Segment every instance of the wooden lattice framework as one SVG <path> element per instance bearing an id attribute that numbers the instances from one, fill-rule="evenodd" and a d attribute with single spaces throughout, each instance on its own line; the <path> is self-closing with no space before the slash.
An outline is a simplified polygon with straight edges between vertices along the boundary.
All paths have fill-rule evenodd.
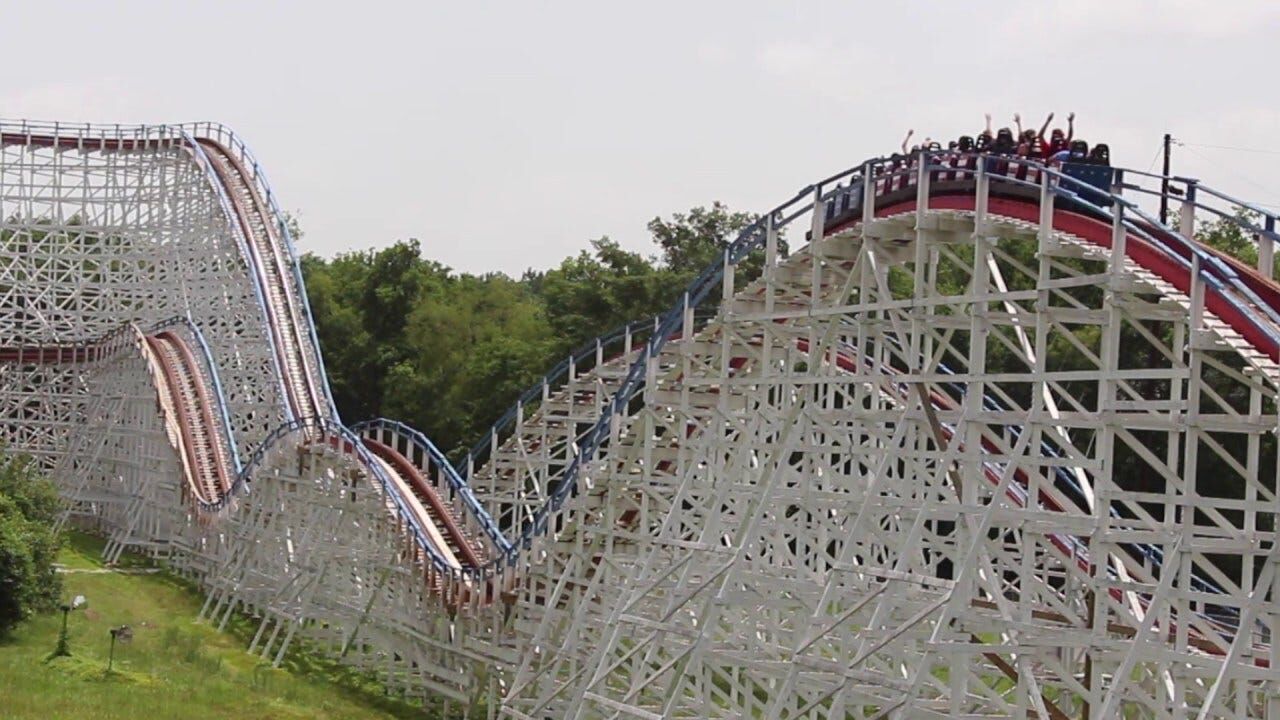
<path id="1" fill-rule="evenodd" d="M 1179 227 L 1166 230 L 1129 201 L 1143 191 L 1122 177 L 1090 196 L 1057 172 L 923 155 L 906 165 L 873 160 L 810 189 L 760 219 L 668 316 L 631 326 L 575 356 L 524 398 L 456 472 L 413 429 L 383 420 L 352 433 L 333 414 L 287 234 L 270 212 L 246 219 L 247 206 L 275 207 L 260 171 L 240 142 L 219 126 L 116 128 L 0 125 L 0 440 L 41 460 L 64 489 L 70 520 L 110 536 L 109 555 L 130 547 L 163 557 L 209 590 L 203 616 L 220 625 L 240 610 L 261 619 L 251 650 L 278 662 L 295 638 L 383 676 L 391 689 L 515 718 L 674 717 L 1280 718 L 1276 552 L 1279 291 L 1271 280 L 1274 216 L 1241 222 L 1257 238 L 1257 269 L 1188 242 L 1207 189 L 1182 187 Z M 217 504 L 192 502 L 175 445 L 174 410 L 157 400 L 156 370 L 140 333 L 178 315 L 173 332 L 198 352 L 192 369 L 226 421 L 208 429 L 237 467 L 236 491 Z M 478 560 L 463 568 L 439 563 L 440 533 L 420 532 L 400 493 L 412 472 L 362 453 L 365 437 L 400 453 L 444 501 Z M 764 254 L 764 275 L 747 283 L 732 267 L 748 250 Z M 803 228 L 813 240 L 786 258 L 777 250 L 781 230 Z"/>

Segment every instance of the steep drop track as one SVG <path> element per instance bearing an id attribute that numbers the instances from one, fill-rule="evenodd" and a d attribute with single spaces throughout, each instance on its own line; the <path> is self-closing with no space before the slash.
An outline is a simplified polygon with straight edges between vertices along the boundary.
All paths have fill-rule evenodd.
<path id="1" fill-rule="evenodd" d="M 209 392 L 202 379 L 193 354 L 185 342 L 172 332 L 162 332 L 145 338 L 161 371 L 163 381 L 159 387 L 161 405 L 170 411 L 180 428 L 180 444 L 191 485 L 201 503 L 212 504 L 221 501 L 232 486 L 234 474 L 228 466 L 225 452 L 220 445 L 219 426 L 214 420 L 214 413 Z"/>
<path id="2" fill-rule="evenodd" d="M 207 159 L 228 201 L 246 248 L 245 262 L 254 276 L 287 404 L 287 418 L 309 429 L 337 419 L 336 409 L 330 406 L 318 365 L 318 352 L 311 346 L 310 319 L 303 310 L 300 296 L 304 293 L 289 246 L 282 238 L 279 221 L 256 185 L 241 156 L 212 138 L 196 138 L 184 134 L 184 148 Z M 154 353 L 165 358 L 163 377 L 171 388 L 185 465 L 202 501 L 214 502 L 231 488 L 228 469 L 213 451 L 215 430 L 206 405 L 183 403 L 179 399 L 198 394 L 206 403 L 208 391 L 196 382 L 177 359 L 186 349 L 169 333 L 146 340 Z M 448 538 L 436 548 L 435 560 L 440 563 L 459 555 L 468 566 L 476 566 L 486 551 L 481 541 L 462 532 L 448 507 L 408 460 L 388 445 L 378 445 L 377 456 L 385 460 L 371 474 L 394 473 L 397 477 L 387 478 L 397 490 L 408 491 L 415 499 L 407 505 L 425 538 Z M 99 137 L 69 137 L 42 134 L 0 133 L 0 144 L 48 147 L 66 151 L 142 152 L 153 146 L 145 140 Z M 0 349 L 0 362 L 11 356 L 43 362 L 46 356 L 53 356 L 53 362 L 64 362 L 65 353 L 80 353 L 72 359 L 95 360 L 93 348 L 67 349 L 55 346 L 46 348 Z M 445 563 L 460 568 L 457 561 Z M 356 455 L 363 462 L 368 455 Z"/>
<path id="3" fill-rule="evenodd" d="M 131 325 L 121 331 L 134 337 L 134 342 L 124 344 L 96 343 L 68 346 L 0 348 L 0 362 L 17 366 L 81 364 L 102 362 L 130 349 L 140 353 L 146 362 L 155 381 L 156 398 L 174 448 L 180 457 L 187 487 L 193 502 L 199 507 L 221 505 L 235 480 L 236 473 L 230 462 L 228 440 L 222 426 L 215 418 L 217 412 L 215 396 L 206 385 L 200 365 L 187 342 L 172 330 L 161 330 L 152 334 L 144 334 L 135 326 Z"/>
<path id="4" fill-rule="evenodd" d="M 209 159 L 231 202 L 241 231 L 248 243 L 250 263 L 264 292 L 265 309 L 293 418 L 304 423 L 312 419 L 337 419 L 336 409 L 329 406 L 321 386 L 326 380 L 321 378 L 308 355 L 310 320 L 300 309 L 299 296 L 304 290 L 292 282 L 294 263 L 270 209 L 252 181 L 246 167 L 228 148 L 210 139 L 198 139 L 199 144 Z M 418 522 L 449 565 L 457 568 L 459 560 L 469 567 L 479 566 L 483 548 L 462 533 L 446 505 L 409 460 L 387 445 L 365 443 L 385 463 L 380 468 L 395 476 L 392 481 L 400 491 L 408 490 L 413 498 L 408 504 Z"/>

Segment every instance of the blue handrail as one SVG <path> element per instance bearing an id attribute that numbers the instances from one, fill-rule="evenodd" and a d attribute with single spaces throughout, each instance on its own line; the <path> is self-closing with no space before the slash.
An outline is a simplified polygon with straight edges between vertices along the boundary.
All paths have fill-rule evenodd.
<path id="1" fill-rule="evenodd" d="M 228 409 L 228 403 L 213 354 L 202 331 L 196 323 L 188 315 L 174 317 L 151 326 L 151 334 L 172 326 L 183 326 L 192 334 L 196 341 L 204 362 L 203 370 L 208 374 L 212 387 L 217 413 L 223 429 L 230 457 L 237 473 L 243 468 Z"/>
<path id="2" fill-rule="evenodd" d="M 222 210 L 237 244 L 241 256 L 250 270 L 250 281 L 263 321 L 263 330 L 270 347 L 274 349 L 277 345 L 276 331 L 270 319 L 271 312 L 266 300 L 267 292 L 262 275 L 253 268 L 254 253 L 249 249 L 249 238 L 245 237 L 238 224 L 234 221 L 235 211 L 225 188 L 207 155 L 194 135 L 188 132 L 181 126 L 177 126 L 179 137 L 205 175 L 218 198 Z M 286 421 L 295 420 L 294 411 L 287 401 L 286 374 L 282 365 L 283 359 L 273 350 L 271 360 L 275 368 L 280 401 Z"/>
<path id="3" fill-rule="evenodd" d="M 464 504 L 480 523 L 485 533 L 500 551 L 505 552 L 511 550 L 511 545 L 487 511 L 481 506 L 470 487 L 444 455 L 423 433 L 403 423 L 385 418 L 378 418 L 354 424 L 351 429 L 357 434 L 366 430 L 385 429 L 405 437 L 428 457 L 432 463 L 438 466 L 452 490 L 462 498 Z"/>
<path id="4" fill-rule="evenodd" d="M 642 386 L 646 362 L 658 354 L 675 331 L 686 306 L 693 306 L 706 297 L 723 276 L 726 265 L 732 266 L 749 252 L 759 247 L 765 230 L 763 220 L 794 210 L 787 218 L 788 222 L 812 208 L 812 203 L 798 210 L 793 207 L 811 191 L 825 200 L 838 191 L 822 194 L 822 186 L 810 186 L 744 229 L 728 250 L 729 263 L 718 260 L 705 270 L 686 290 L 679 301 L 664 314 L 640 357 L 632 365 L 623 383 L 594 426 L 578 444 L 578 451 L 547 499 L 524 524 L 506 561 L 514 566 L 521 548 L 527 548 L 535 535 L 545 533 L 549 526 L 549 514 L 558 511 L 569 494 L 576 491 L 577 482 L 585 464 L 592 459 L 607 436 L 613 415 L 625 410 L 626 403 Z M 1112 216 L 1113 208 L 1128 209 L 1153 227 L 1163 228 L 1162 224 L 1144 213 L 1132 203 L 1108 191 L 1105 195 L 1112 200 L 1112 207 L 1103 207 L 1089 203 L 1080 196 L 1087 192 L 1098 192 L 1097 187 L 1055 171 L 1044 163 L 1018 160 L 1054 176 L 1057 180 L 1051 191 L 1086 204 L 1104 216 Z M 1186 265 L 1185 260 L 1157 241 L 1142 227 L 1122 216 L 1121 221 L 1126 231 L 1153 241 L 1154 247 L 1161 249 L 1173 259 Z M 847 177 L 851 180 L 849 188 L 839 188 L 839 192 L 855 193 L 862 189 L 861 178 L 854 175 L 856 168 L 828 178 L 827 183 Z M 1252 324 L 1275 336 L 1247 305 L 1225 296 Z M 883 164 L 883 159 L 869 161 L 861 166 L 868 177 L 875 176 L 875 170 Z M 1219 290 L 1225 289 L 1201 264 L 1201 271 L 1206 283 Z M 921 153 L 926 161 L 937 154 Z M 1005 181 L 1010 178 L 996 176 L 994 180 Z M 1170 229 L 1164 228 L 1171 235 L 1176 236 Z M 1071 188 L 1083 191 L 1078 195 Z"/>
<path id="5" fill-rule="evenodd" d="M 515 404 L 506 411 L 472 447 L 460 462 L 461 468 L 458 472 L 463 481 L 469 481 L 469 473 L 491 444 L 493 438 L 502 436 L 514 423 L 520 409 L 539 399 L 543 388 L 557 386 L 561 378 L 567 376 L 570 370 L 591 357 L 599 350 L 611 347 L 629 335 L 635 337 L 656 326 L 655 319 L 644 319 L 625 324 L 579 346 L 521 394 Z"/>
<path id="6" fill-rule="evenodd" d="M 468 574 L 466 568 L 459 569 L 447 561 L 439 549 L 428 540 L 429 535 L 416 514 L 410 510 L 406 501 L 380 463 L 376 461 L 359 436 L 346 427 L 325 418 L 309 418 L 285 422 L 270 433 L 254 451 L 237 478 L 234 489 L 236 493 L 244 490 L 254 471 L 265 459 L 267 451 L 289 434 L 317 430 L 322 435 L 332 436 L 340 443 L 345 442 L 350 444 L 353 453 L 361 463 L 374 477 L 395 506 L 398 516 L 405 521 L 411 536 L 417 546 L 425 552 L 433 568 L 456 579 L 461 579 Z M 226 504 L 234 493 L 228 492 L 221 503 Z"/>

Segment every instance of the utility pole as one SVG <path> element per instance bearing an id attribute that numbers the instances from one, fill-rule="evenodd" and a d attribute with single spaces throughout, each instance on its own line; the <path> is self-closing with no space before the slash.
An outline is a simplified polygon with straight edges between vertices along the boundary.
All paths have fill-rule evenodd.
<path id="1" fill-rule="evenodd" d="M 1165 133 L 1163 137 L 1163 168 L 1162 172 L 1163 178 L 1161 184 L 1160 219 L 1162 224 L 1167 224 L 1168 216 L 1169 178 L 1170 171 L 1171 149 L 1172 139 L 1170 133 Z"/>

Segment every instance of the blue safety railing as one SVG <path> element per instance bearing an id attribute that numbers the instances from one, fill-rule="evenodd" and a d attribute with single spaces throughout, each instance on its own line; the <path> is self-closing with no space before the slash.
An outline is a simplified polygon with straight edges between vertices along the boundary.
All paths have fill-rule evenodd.
<path id="1" fill-rule="evenodd" d="M 830 177 L 818 184 L 808 186 L 743 230 L 725 252 L 725 260 L 715 262 L 693 281 L 676 304 L 663 315 L 641 354 L 631 367 L 623 383 L 592 429 L 578 442 L 577 452 L 544 502 L 513 538 L 513 549 L 505 561 L 515 565 L 521 549 L 530 547 L 533 537 L 548 532 L 550 515 L 558 511 L 567 497 L 576 490 L 579 477 L 605 441 L 614 415 L 624 411 L 628 402 L 642 387 L 646 363 L 659 353 L 681 324 L 685 310 L 701 303 L 722 279 L 725 269 L 734 265 L 764 242 L 767 220 L 781 218 L 773 227 L 778 229 L 813 208 L 814 202 L 804 203 L 806 196 L 825 202 L 841 195 L 857 199 L 864 191 L 863 178 L 880 180 L 886 177 L 905 177 L 920 170 L 912 165 L 894 171 L 886 171 L 886 161 L 878 159 Z M 1276 330 L 1247 303 L 1236 300 L 1228 291 L 1240 291 L 1239 287 L 1229 288 L 1212 272 L 1229 270 L 1212 261 L 1215 257 L 1179 235 L 1133 203 L 1111 191 L 1106 193 L 1110 206 L 1097 205 L 1087 198 L 1100 192 L 1096 183 L 1067 175 L 1042 163 L 1020 159 L 1046 175 L 1050 193 L 1055 197 L 1078 202 L 1103 216 L 1114 220 L 1118 210 L 1120 223 L 1127 233 L 1148 241 L 1190 272 L 1194 268 L 1154 235 L 1155 228 L 1203 259 L 1198 270 L 1207 287 L 1218 292 L 1251 323 L 1271 337 L 1280 338 Z M 996 175 L 988 178 L 994 182 L 1012 182 L 1039 189 L 1041 185 Z M 996 164 L 1007 160 L 983 155 L 980 159 L 984 173 Z M 921 153 L 915 162 L 933 163 L 943 153 Z M 937 163 L 926 167 L 926 172 L 956 170 L 952 167 Z M 823 192 L 833 181 L 838 185 L 835 189 Z M 541 383 L 527 394 L 541 391 Z M 861 209 L 851 202 L 851 209 Z"/>
<path id="2" fill-rule="evenodd" d="M 384 429 L 408 439 L 417 448 L 438 468 L 453 492 L 462 499 L 463 504 L 476 519 L 486 535 L 499 551 L 506 552 L 510 550 L 511 544 L 499 529 L 490 514 L 482 507 L 467 483 L 459 474 L 443 453 L 421 432 L 401 422 L 383 418 L 379 418 L 354 424 L 351 429 L 358 434 L 364 431 Z"/>
<path id="3" fill-rule="evenodd" d="M 459 580 L 469 575 L 469 569 L 454 567 L 429 539 L 429 535 L 419 516 L 409 508 L 407 501 L 394 482 L 372 455 L 359 436 L 348 428 L 325 418 L 310 418 L 289 421 L 279 426 L 253 451 L 236 480 L 236 491 L 241 491 L 250 480 L 255 469 L 264 462 L 269 451 L 286 437 L 293 434 L 302 434 L 310 442 L 316 441 L 307 435 L 318 433 L 322 438 L 333 438 L 336 442 L 349 444 L 352 453 L 374 478 L 395 507 L 396 515 L 403 521 L 412 540 L 425 554 L 429 563 L 436 571 Z M 232 493 L 228 493 L 227 498 L 232 497 Z"/>
<path id="4" fill-rule="evenodd" d="M 340 420 L 328 381 L 313 314 L 301 269 L 300 257 L 283 211 L 280 207 L 263 168 L 240 137 L 222 124 L 209 122 L 199 122 L 179 126 L 189 130 L 191 136 L 208 138 L 218 142 L 224 147 L 238 155 L 241 162 L 252 174 L 251 179 L 267 206 L 282 240 L 296 290 L 296 298 L 301 306 L 305 328 L 310 340 L 313 352 L 309 355 L 314 361 L 318 377 L 312 379 L 323 391 L 331 419 L 336 422 Z"/>
<path id="5" fill-rule="evenodd" d="M 215 400 L 215 411 L 221 425 L 226 445 L 226 451 L 237 474 L 241 471 L 243 464 L 239 455 L 239 451 L 228 409 L 228 401 L 219 375 L 214 357 L 203 332 L 195 322 L 188 315 L 174 317 L 155 324 L 147 334 L 152 334 L 171 327 L 180 326 L 186 329 L 194 338 L 204 364 L 200 369 L 206 374 Z"/>
<path id="6" fill-rule="evenodd" d="M 459 477 L 468 482 L 471 469 L 478 466 L 486 456 L 486 451 L 492 447 L 496 439 L 504 437 L 513 425 L 522 409 L 532 407 L 542 396 L 543 388 L 557 387 L 570 371 L 604 351 L 613 348 L 627 337 L 635 338 L 656 327 L 659 318 L 631 322 L 583 344 L 574 350 L 520 395 L 515 404 L 499 417 L 481 439 L 469 450 L 460 463 Z"/>

